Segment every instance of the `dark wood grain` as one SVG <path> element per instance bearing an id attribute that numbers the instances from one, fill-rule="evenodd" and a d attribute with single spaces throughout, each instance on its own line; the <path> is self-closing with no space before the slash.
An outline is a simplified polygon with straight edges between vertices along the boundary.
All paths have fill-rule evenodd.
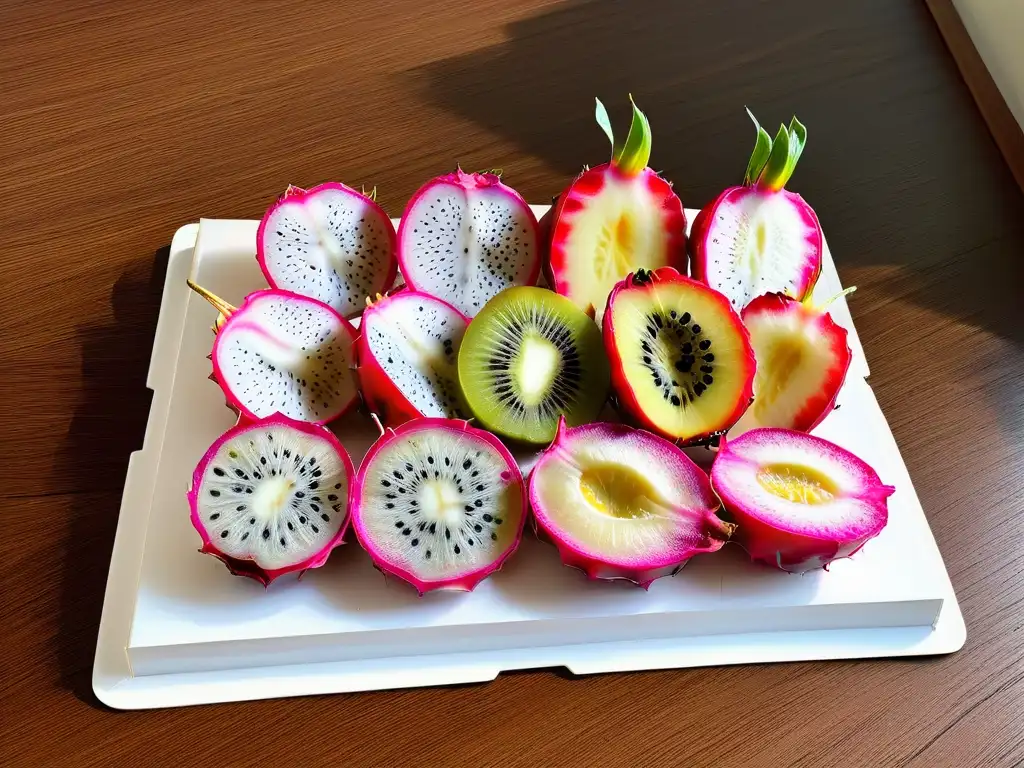
<path id="1" fill-rule="evenodd" d="M 0 260 L 0 486 L 5 521 L 0 763 L 15 766 L 732 766 L 1012 766 L 1024 762 L 1024 280 L 1024 202 L 924 4 L 913 0 L 824 3 L 811 0 L 564 1 L 192 2 L 7 2 L 0 12 Z M 548 671 L 508 674 L 487 685 L 259 702 L 171 711 L 113 713 L 97 704 L 89 688 L 95 637 L 128 452 L 140 446 L 150 399 L 144 383 L 169 239 L 178 226 L 201 217 L 257 217 L 283 186 L 332 179 L 375 186 L 393 215 L 422 181 L 461 162 L 465 168 L 500 167 L 529 200 L 546 201 L 582 164 L 601 162 L 608 150 L 592 119 L 592 97 L 601 95 L 619 120 L 629 90 L 648 112 L 655 130 L 654 159 L 691 207 L 700 206 L 741 175 L 752 138 L 744 104 L 770 125 L 796 112 L 810 128 L 809 145 L 792 184 L 817 208 L 844 282 L 861 286 L 851 304 L 873 371 L 872 382 L 904 454 L 961 601 L 970 636 L 963 652 L 944 658 L 667 671 L 575 679 Z"/>

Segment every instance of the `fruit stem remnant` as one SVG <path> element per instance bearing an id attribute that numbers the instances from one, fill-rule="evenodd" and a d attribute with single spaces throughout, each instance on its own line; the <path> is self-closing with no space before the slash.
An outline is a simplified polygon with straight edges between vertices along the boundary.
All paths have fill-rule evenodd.
<path id="1" fill-rule="evenodd" d="M 856 286 L 850 286 L 835 294 L 826 300 L 820 305 L 814 305 L 811 295 L 803 300 L 804 306 L 808 309 L 813 310 L 819 313 L 823 313 L 828 307 L 841 297 L 848 295 L 857 290 Z"/>
<path id="2" fill-rule="evenodd" d="M 186 283 L 191 289 L 206 300 L 226 318 L 236 311 L 235 307 L 211 292 L 196 283 L 189 278 Z"/>
<path id="3" fill-rule="evenodd" d="M 608 137 L 613 147 L 612 165 L 626 176 L 633 176 L 644 170 L 648 165 L 652 147 L 652 133 L 647 117 L 638 108 L 630 95 L 633 113 L 631 126 L 625 142 L 620 146 L 616 144 L 608 113 L 600 99 L 596 99 L 595 119 Z"/>
<path id="4" fill-rule="evenodd" d="M 777 192 L 783 189 L 793 174 L 806 142 L 807 131 L 804 125 L 793 115 L 789 127 L 781 125 L 774 142 L 761 126 L 749 109 L 746 111 L 754 124 L 757 132 L 755 147 L 749 160 L 744 179 L 744 186 L 756 186 L 770 192 Z"/>

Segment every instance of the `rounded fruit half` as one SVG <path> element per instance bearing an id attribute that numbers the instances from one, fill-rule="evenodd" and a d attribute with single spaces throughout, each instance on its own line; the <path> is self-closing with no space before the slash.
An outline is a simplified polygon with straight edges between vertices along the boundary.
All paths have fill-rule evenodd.
<path id="1" fill-rule="evenodd" d="M 627 579 L 646 588 L 654 579 L 674 573 L 694 554 L 719 550 L 735 527 L 715 515 L 720 505 L 712 490 L 708 477 L 678 448 L 667 440 L 623 424 L 597 423 L 567 429 L 563 419 L 554 443 L 542 454 L 529 479 L 529 496 L 538 528 L 557 545 L 564 563 L 583 570 L 593 579 Z"/>
<path id="2" fill-rule="evenodd" d="M 825 566 L 837 558 L 849 557 L 883 529 L 888 519 L 887 499 L 896 489 L 882 483 L 874 469 L 852 453 L 824 439 L 791 430 L 779 428 L 757 428 L 727 442 L 716 457 L 710 475 L 713 488 L 738 526 L 736 540 L 747 550 L 753 560 L 791 572 L 801 572 Z"/>
<path id="3" fill-rule="evenodd" d="M 544 444 L 553 440 L 560 415 L 571 425 L 586 423 L 596 418 L 608 398 L 609 370 L 600 331 L 591 318 L 567 299 L 543 288 L 514 286 L 491 299 L 470 323 L 459 352 L 458 373 L 464 396 L 475 417 L 489 430 L 510 438 L 529 443 Z"/>
<path id="4" fill-rule="evenodd" d="M 465 421 L 422 417 L 389 431 L 376 442 L 363 461 L 356 480 L 352 504 L 352 521 L 359 541 L 379 569 L 411 583 L 420 594 L 437 589 L 469 591 L 500 566 L 518 547 L 526 515 L 526 497 L 522 475 L 513 457 L 494 435 L 468 425 Z"/>
<path id="5" fill-rule="evenodd" d="M 349 455 L 330 430 L 277 414 L 255 421 L 243 419 L 212 444 L 195 468 L 188 496 L 192 523 L 203 539 L 202 552 L 216 556 L 235 574 L 252 578 L 266 585 L 283 574 L 321 566 L 342 539 L 348 524 L 350 481 L 354 473 Z"/>
<path id="6" fill-rule="evenodd" d="M 751 402 L 755 360 L 748 333 L 726 297 L 703 284 L 685 277 L 669 267 L 651 271 L 639 270 L 618 284 L 610 295 L 603 322 L 604 340 L 611 364 L 613 386 L 621 407 L 641 425 L 669 438 L 686 443 L 698 442 L 721 434 L 739 419 Z"/>

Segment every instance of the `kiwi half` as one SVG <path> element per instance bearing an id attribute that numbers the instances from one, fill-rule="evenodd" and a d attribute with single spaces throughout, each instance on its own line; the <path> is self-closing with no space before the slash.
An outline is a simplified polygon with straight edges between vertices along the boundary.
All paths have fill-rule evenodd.
<path id="1" fill-rule="evenodd" d="M 535 444 L 548 443 L 554 438 L 560 416 L 564 415 L 570 427 L 595 420 L 606 400 L 610 386 L 610 372 L 600 331 L 592 319 L 568 299 L 543 288 L 521 286 L 504 290 L 489 301 L 471 322 L 461 345 L 458 362 L 459 378 L 467 403 L 478 421 L 489 430 L 509 438 Z"/>

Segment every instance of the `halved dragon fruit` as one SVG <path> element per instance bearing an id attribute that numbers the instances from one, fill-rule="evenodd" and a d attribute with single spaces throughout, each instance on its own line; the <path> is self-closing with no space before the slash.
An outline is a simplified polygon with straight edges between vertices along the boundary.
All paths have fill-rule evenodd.
<path id="1" fill-rule="evenodd" d="M 604 343 L 611 363 L 613 387 L 622 410 L 642 426 L 679 442 L 694 443 L 715 440 L 737 421 L 751 402 L 755 362 L 747 331 L 725 296 L 703 284 L 680 274 L 668 266 L 650 272 L 639 270 L 618 284 L 609 297 L 603 324 Z"/>
<path id="2" fill-rule="evenodd" d="M 439 588 L 467 592 L 500 567 L 518 546 L 527 512 L 525 487 L 519 467 L 507 449 L 492 434 L 469 426 L 465 421 L 425 418 L 411 421 L 382 435 L 364 458 L 356 480 L 352 504 L 353 525 L 359 541 L 383 573 L 397 576 L 413 585 L 420 595 Z"/>
<path id="3" fill-rule="evenodd" d="M 749 332 L 757 363 L 754 381 L 754 401 L 730 432 L 733 437 L 755 427 L 779 427 L 808 432 L 818 425 L 833 409 L 851 363 L 852 353 L 847 341 L 847 330 L 834 322 L 826 310 L 832 299 L 819 308 L 806 299 L 802 302 L 781 294 L 768 294 L 755 299 L 742 311 L 742 319 Z"/>
<path id="4" fill-rule="evenodd" d="M 469 321 L 463 314 L 446 302 L 420 291 L 404 290 L 372 302 L 367 299 L 368 309 L 363 313 L 357 346 L 358 374 L 365 403 L 387 426 L 396 426 L 416 417 L 467 418 L 457 371 L 458 352 Z"/>
<path id="5" fill-rule="evenodd" d="M 614 286 L 633 271 L 669 266 L 686 272 L 686 216 L 681 202 L 671 184 L 647 166 L 651 154 L 652 136 L 647 118 L 634 104 L 631 128 L 624 144 L 616 145 L 608 115 L 602 103 L 597 99 L 596 119 L 613 145 L 613 156 L 610 162 L 583 171 L 559 197 L 550 218 L 550 253 L 546 268 L 547 280 L 556 292 L 570 299 L 600 323 L 609 294 Z"/>
<path id="6" fill-rule="evenodd" d="M 235 574 L 253 579 L 265 585 L 284 574 L 322 566 L 333 549 L 341 543 L 348 523 L 349 487 L 354 470 L 348 453 L 329 430 L 277 414 L 257 421 L 242 420 L 213 443 L 195 468 L 188 494 L 192 523 L 203 539 L 202 552 L 217 557 Z"/>
<path id="7" fill-rule="evenodd" d="M 663 438 L 620 424 L 594 423 L 567 429 L 562 417 L 554 443 L 542 453 L 529 479 L 529 498 L 539 530 L 555 543 L 565 564 L 583 570 L 590 579 L 625 579 L 647 588 L 654 579 L 677 572 L 694 554 L 719 550 L 735 528 L 715 515 L 720 505 L 705 474 L 681 450 Z"/>
<path id="8" fill-rule="evenodd" d="M 291 185 L 264 215 L 257 232 L 257 259 L 270 286 L 313 297 L 329 305 L 344 317 L 354 317 L 362 310 L 365 298 L 386 291 L 394 282 L 397 270 L 395 228 L 387 215 L 374 199 L 340 183 L 328 182 L 306 190 Z"/>
<path id="9" fill-rule="evenodd" d="M 754 560 L 786 571 L 801 572 L 826 566 L 835 559 L 849 557 L 883 529 L 888 519 L 887 499 L 896 489 L 883 484 L 874 470 L 854 454 L 826 440 L 800 432 L 777 428 L 758 428 L 728 441 L 718 453 L 711 471 L 712 486 L 738 525 L 735 538 Z"/>
<path id="10" fill-rule="evenodd" d="M 493 173 L 465 173 L 459 168 L 453 173 L 435 178 L 420 188 L 406 206 L 398 231 L 398 258 L 406 283 L 413 288 L 446 300 L 466 316 L 472 317 L 494 296 L 505 288 L 516 285 L 535 285 L 539 277 L 541 257 L 538 222 L 530 208 L 520 195 Z"/>
<path id="11" fill-rule="evenodd" d="M 257 419 L 279 412 L 292 419 L 321 424 L 337 419 L 357 401 L 358 391 L 352 365 L 356 332 L 352 325 L 328 305 L 315 299 L 285 291 L 271 289 L 254 292 L 237 308 L 189 280 L 188 285 L 213 305 L 220 313 L 214 328 L 216 335 L 212 351 L 213 377 L 223 390 L 229 406 L 250 419 Z"/>
<path id="12" fill-rule="evenodd" d="M 810 294 L 822 268 L 823 236 L 816 214 L 800 195 L 784 189 L 795 168 L 806 142 L 806 129 L 794 116 L 788 128 L 781 126 L 774 143 L 748 111 L 757 129 L 757 142 L 746 171 L 743 185 L 726 189 L 695 218 L 690 237 L 692 276 L 725 294 L 738 312 L 756 297 L 771 292 L 783 293 L 798 300 Z"/>

